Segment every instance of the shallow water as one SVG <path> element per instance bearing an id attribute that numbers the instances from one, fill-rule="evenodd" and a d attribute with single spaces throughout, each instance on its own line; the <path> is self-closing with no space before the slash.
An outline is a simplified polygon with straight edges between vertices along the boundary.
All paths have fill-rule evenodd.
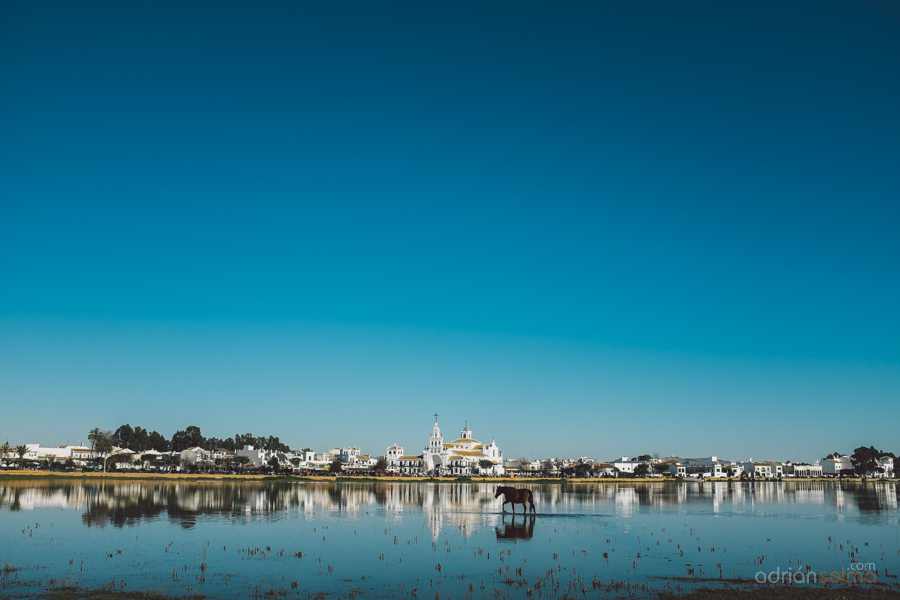
<path id="1" fill-rule="evenodd" d="M 54 482 L 0 482 L 0 564 L 0 589 L 39 596 L 43 586 L 62 585 L 157 591 L 177 595 L 200 593 L 216 598 L 341 596 L 384 597 L 556 598 L 561 596 L 642 597 L 651 591 L 688 589 L 738 578 L 753 581 L 758 573 L 810 571 L 817 573 L 866 568 L 878 582 L 896 584 L 900 563 L 900 516 L 895 485 L 823 482 L 531 485 L 537 507 L 536 516 L 502 514 L 492 485 L 476 483 L 342 482 L 321 483 L 104 481 Z"/>

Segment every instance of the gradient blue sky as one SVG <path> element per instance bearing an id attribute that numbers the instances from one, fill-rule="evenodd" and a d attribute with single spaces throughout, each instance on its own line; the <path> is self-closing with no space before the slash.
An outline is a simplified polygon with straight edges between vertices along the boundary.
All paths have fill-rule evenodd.
<path id="1" fill-rule="evenodd" d="M 893 2 L 569 2 L 319 2 L 12 2 L 0 5 L 0 438 L 48 445 L 83 440 L 90 428 L 114 429 L 125 422 L 170 435 L 194 423 L 208 436 L 276 435 L 293 446 L 321 449 L 354 443 L 377 455 L 394 442 L 420 453 L 438 411 L 446 434 L 454 437 L 467 419 L 478 439 L 495 438 L 508 457 L 660 454 L 809 460 L 864 444 L 900 452 L 900 283 L 900 8 Z"/>

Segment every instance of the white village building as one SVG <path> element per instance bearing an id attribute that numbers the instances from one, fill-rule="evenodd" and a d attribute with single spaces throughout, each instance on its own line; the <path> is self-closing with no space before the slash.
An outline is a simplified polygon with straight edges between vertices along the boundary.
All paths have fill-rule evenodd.
<path id="1" fill-rule="evenodd" d="M 822 460 L 822 474 L 828 476 L 836 477 L 841 475 L 850 476 L 854 474 L 854 470 L 852 461 L 850 457 L 846 455 L 835 457 L 828 457 Z"/>
<path id="2" fill-rule="evenodd" d="M 472 433 L 466 425 L 460 433 L 460 437 L 452 442 L 445 443 L 436 419 L 428 444 L 423 451 L 422 457 L 425 469 L 431 471 L 435 470 L 452 475 L 475 475 L 479 474 L 494 475 L 502 475 L 504 471 L 502 453 L 493 440 L 488 444 L 484 444 L 472 438 Z M 488 468 L 480 465 L 481 461 L 487 461 L 492 464 Z"/>
<path id="3" fill-rule="evenodd" d="M 788 477 L 802 478 L 821 477 L 823 474 L 823 468 L 819 461 L 817 461 L 813 464 L 803 463 L 794 463 L 791 461 L 786 461 L 783 465 L 784 475 Z"/>
<path id="4" fill-rule="evenodd" d="M 250 460 L 249 464 L 255 467 L 259 467 L 266 464 L 274 453 L 268 450 L 255 448 L 251 445 L 244 445 L 243 448 L 234 452 L 234 457 L 246 456 Z"/>
<path id="5" fill-rule="evenodd" d="M 483 444 L 473 438 L 472 433 L 466 425 L 460 433 L 460 437 L 454 441 L 445 443 L 435 414 L 436 420 L 427 445 L 420 456 L 405 455 L 403 447 L 394 444 L 386 450 L 385 456 L 389 469 L 408 475 L 415 475 L 436 471 L 441 475 L 461 476 L 466 475 L 502 475 L 504 471 L 503 454 L 493 440 L 488 444 Z M 482 466 L 480 461 L 488 461 L 491 466 Z"/>

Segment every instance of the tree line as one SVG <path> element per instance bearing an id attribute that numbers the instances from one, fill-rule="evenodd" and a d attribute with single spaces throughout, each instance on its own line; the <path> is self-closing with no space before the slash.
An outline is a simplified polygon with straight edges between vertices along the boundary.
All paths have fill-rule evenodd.
<path id="1" fill-rule="evenodd" d="M 124 448 L 128 448 L 138 453 L 145 452 L 151 450 L 162 452 L 172 451 L 179 452 L 192 447 L 199 447 L 211 451 L 218 449 L 233 451 L 240 449 L 247 445 L 271 451 L 286 452 L 290 450 L 289 446 L 281 442 L 278 436 L 255 436 L 251 433 L 239 434 L 226 438 L 204 437 L 199 427 L 192 424 L 183 430 L 176 431 L 170 440 L 156 431 L 149 432 L 140 426 L 133 427 L 129 424 L 124 424 L 113 432 L 109 432 L 113 445 Z"/>

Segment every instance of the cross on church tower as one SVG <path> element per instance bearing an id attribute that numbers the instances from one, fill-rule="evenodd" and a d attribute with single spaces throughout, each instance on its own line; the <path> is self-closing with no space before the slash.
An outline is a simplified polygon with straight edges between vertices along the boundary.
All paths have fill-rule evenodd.
<path id="1" fill-rule="evenodd" d="M 435 420 L 435 421 L 437 425 L 438 419 L 439 413 L 438 415 L 437 411 L 435 414 L 434 412 Z"/>

